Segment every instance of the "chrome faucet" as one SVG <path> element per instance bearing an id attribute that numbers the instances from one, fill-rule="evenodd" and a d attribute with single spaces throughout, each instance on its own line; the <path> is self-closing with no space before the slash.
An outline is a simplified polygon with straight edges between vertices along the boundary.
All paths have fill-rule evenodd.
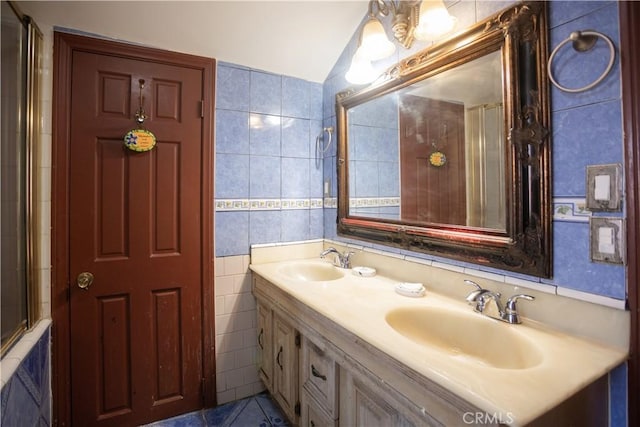
<path id="1" fill-rule="evenodd" d="M 342 268 L 351 268 L 351 257 L 355 253 L 352 251 L 348 251 L 348 250 L 343 253 L 341 253 L 336 249 L 334 247 L 330 247 L 321 253 L 320 256 L 322 258 L 326 257 L 326 256 L 331 253 L 337 254 L 334 260 L 335 265 L 337 260 L 338 266 Z"/>
<path id="2" fill-rule="evenodd" d="M 518 324 L 522 322 L 518 313 L 516 304 L 518 299 L 523 299 L 531 301 L 535 299 L 532 295 L 518 294 L 513 296 L 508 299 L 505 307 L 502 306 L 500 293 L 484 289 L 476 283 L 470 280 L 464 280 L 465 283 L 477 288 L 469 294 L 466 299 L 469 304 L 475 306 L 474 309 L 477 312 L 502 321 L 512 324 Z M 491 314 L 487 308 L 492 300 L 495 304 L 497 315 Z"/>

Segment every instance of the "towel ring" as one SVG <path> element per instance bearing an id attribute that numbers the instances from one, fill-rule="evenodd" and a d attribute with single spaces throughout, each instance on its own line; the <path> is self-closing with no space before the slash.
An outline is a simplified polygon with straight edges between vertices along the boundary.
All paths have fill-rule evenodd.
<path id="1" fill-rule="evenodd" d="M 613 66 L 615 58 L 615 48 L 613 42 L 605 35 L 599 32 L 587 30 L 589 31 L 575 31 L 570 34 L 569 37 L 559 44 L 551 53 L 547 66 L 548 75 L 551 81 L 556 87 L 565 92 L 573 93 L 582 92 L 592 88 L 601 82 L 611 70 Z M 552 73 L 552 66 L 553 60 L 558 51 L 567 43 L 573 42 L 573 48 L 579 52 L 585 52 L 589 50 L 595 45 L 597 38 L 602 38 L 608 44 L 610 51 L 610 57 L 609 62 L 604 72 L 593 82 L 583 87 L 574 89 L 565 87 L 559 84 L 555 79 Z"/>
<path id="2" fill-rule="evenodd" d="M 335 128 L 331 127 L 324 127 L 322 131 L 316 138 L 316 150 L 319 154 L 323 154 L 327 152 L 331 145 L 332 141 L 332 134 Z M 328 133 L 329 137 L 328 143 L 325 145 L 323 144 L 324 140 L 324 132 Z"/>

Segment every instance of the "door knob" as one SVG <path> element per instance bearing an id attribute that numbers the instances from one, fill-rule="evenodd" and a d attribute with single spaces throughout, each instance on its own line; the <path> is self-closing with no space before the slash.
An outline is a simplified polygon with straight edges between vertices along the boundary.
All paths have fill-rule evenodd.
<path id="1" fill-rule="evenodd" d="M 88 288 L 92 285 L 94 278 L 93 274 L 89 272 L 83 272 L 78 275 L 77 279 L 77 283 L 78 287 L 84 290 L 88 290 Z"/>

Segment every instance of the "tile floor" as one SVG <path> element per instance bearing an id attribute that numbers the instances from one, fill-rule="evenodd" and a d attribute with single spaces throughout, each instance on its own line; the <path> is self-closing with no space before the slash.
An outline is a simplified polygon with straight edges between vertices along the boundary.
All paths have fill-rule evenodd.
<path id="1" fill-rule="evenodd" d="M 146 427 L 230 427 L 272 427 L 289 426 L 288 422 L 281 412 L 279 408 L 267 393 L 263 393 L 241 400 L 225 404 L 214 408 L 186 414 L 146 425 Z"/>

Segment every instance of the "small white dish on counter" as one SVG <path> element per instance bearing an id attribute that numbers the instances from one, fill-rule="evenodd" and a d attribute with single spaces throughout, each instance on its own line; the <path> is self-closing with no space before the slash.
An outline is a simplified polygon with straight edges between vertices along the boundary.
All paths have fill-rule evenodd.
<path id="1" fill-rule="evenodd" d="M 369 267 L 357 266 L 352 268 L 352 274 L 356 276 L 363 277 L 373 277 L 377 274 L 376 269 Z"/>
<path id="2" fill-rule="evenodd" d="M 422 283 L 415 283 L 403 282 L 395 285 L 395 291 L 399 294 L 404 296 L 413 297 L 422 297 L 425 293 L 425 289 Z"/>

